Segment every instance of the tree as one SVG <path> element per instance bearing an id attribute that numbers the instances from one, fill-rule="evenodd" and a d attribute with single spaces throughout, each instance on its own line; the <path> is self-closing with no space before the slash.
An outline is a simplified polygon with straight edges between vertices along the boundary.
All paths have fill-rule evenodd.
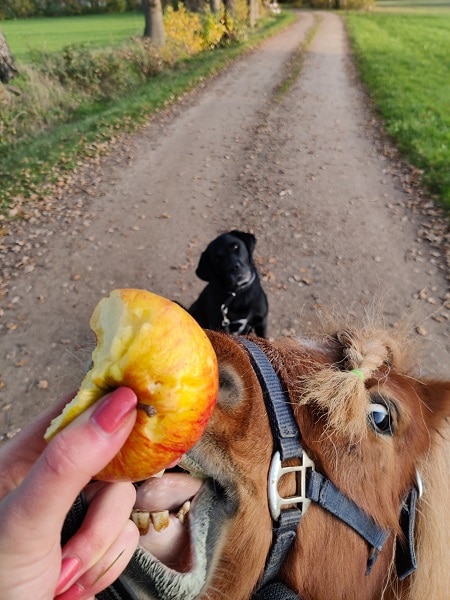
<path id="1" fill-rule="evenodd" d="M 259 1 L 257 0 L 247 0 L 248 7 L 249 13 L 249 24 L 251 28 L 255 27 L 257 21 L 260 17 L 259 10 Z"/>
<path id="2" fill-rule="evenodd" d="M 235 0 L 224 0 L 225 8 L 229 15 L 234 16 L 235 14 Z"/>
<path id="3" fill-rule="evenodd" d="M 165 45 L 165 33 L 161 0 L 143 0 L 143 7 L 145 19 L 145 24 L 144 37 L 149 38 L 156 47 L 161 47 Z"/>
<path id="4" fill-rule="evenodd" d="M 8 45 L 6 39 L 1 30 L 0 31 L 0 81 L 5 84 L 9 82 L 9 80 L 17 74 L 17 70 L 15 67 L 13 57 L 10 50 Z"/>
<path id="5" fill-rule="evenodd" d="M 210 9 L 212 13 L 217 13 L 220 11 L 221 1 L 222 0 L 209 0 Z"/>

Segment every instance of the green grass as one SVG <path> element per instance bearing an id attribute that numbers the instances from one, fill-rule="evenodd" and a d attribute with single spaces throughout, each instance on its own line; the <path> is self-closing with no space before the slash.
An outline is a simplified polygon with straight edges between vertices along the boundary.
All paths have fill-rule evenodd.
<path id="1" fill-rule="evenodd" d="M 450 11 L 385 12 L 379 9 L 373 13 L 353 13 L 346 16 L 350 34 L 362 77 L 371 93 L 374 103 L 385 122 L 387 131 L 410 162 L 424 171 L 424 181 L 431 191 L 441 197 L 445 206 L 450 207 Z M 396 5 L 400 2 L 388 2 Z"/>
<path id="2" fill-rule="evenodd" d="M 142 35 L 144 28 L 144 19 L 142 15 L 135 13 L 100 15 L 53 18 L 33 18 L 1 21 L 0 25 L 16 60 L 24 62 L 28 61 L 33 51 L 55 52 L 71 44 L 85 44 L 98 47 L 113 45 L 121 42 L 130 37 Z"/>
<path id="3" fill-rule="evenodd" d="M 418 10 L 416 9 L 427 11 L 441 10 L 443 8 L 450 8 L 450 0 L 377 0 L 376 6 L 380 9 L 399 9 L 403 10 L 407 9 Z"/>
<path id="4" fill-rule="evenodd" d="M 297 17 L 292 13 L 284 11 L 281 16 L 268 19 L 250 34 L 247 41 L 224 48 L 202 53 L 177 64 L 175 68 L 152 77 L 150 81 L 133 90 L 132 94 L 106 101 L 86 103 L 82 104 L 71 120 L 18 141 L 14 144 L 0 144 L 0 180 L 4 182 L 0 189 L 0 213 L 8 213 L 8 208 L 16 204 L 15 198 L 39 198 L 53 191 L 53 184 L 69 177 L 79 161 L 102 153 L 110 141 L 121 132 L 133 131 L 146 123 L 150 115 L 198 84 L 201 80 L 215 73 L 252 47 L 289 24 Z"/>
<path id="5" fill-rule="evenodd" d="M 318 30 L 322 21 L 322 16 L 315 14 L 314 17 L 314 23 L 308 32 L 305 41 L 298 46 L 291 59 L 289 65 L 287 77 L 280 84 L 275 94 L 275 101 L 280 102 L 284 96 L 288 93 L 294 83 L 300 75 L 303 65 L 305 54 L 308 49 Z"/>

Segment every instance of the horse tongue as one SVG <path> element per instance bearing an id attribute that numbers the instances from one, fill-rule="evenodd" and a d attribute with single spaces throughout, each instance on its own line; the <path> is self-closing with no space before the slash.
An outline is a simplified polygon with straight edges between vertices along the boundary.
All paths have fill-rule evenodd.
<path id="1" fill-rule="evenodd" d="M 192 566 L 189 539 L 189 531 L 174 515 L 170 515 L 168 526 L 160 531 L 156 531 L 151 525 L 147 534 L 140 536 L 139 542 L 142 547 L 167 566 L 180 572 L 186 572 L 190 570 Z"/>
<path id="2" fill-rule="evenodd" d="M 188 500 L 195 496 L 202 484 L 202 480 L 193 477 L 187 473 L 176 473 L 166 472 L 162 477 L 156 478 L 151 478 L 142 483 L 137 490 L 135 508 L 140 510 L 144 510 L 150 512 L 157 512 L 166 510 L 171 511 L 176 511 Z"/>

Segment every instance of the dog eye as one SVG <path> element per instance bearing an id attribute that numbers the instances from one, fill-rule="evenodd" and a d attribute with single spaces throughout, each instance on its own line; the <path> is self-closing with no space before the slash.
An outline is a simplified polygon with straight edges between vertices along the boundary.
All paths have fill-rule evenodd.
<path id="1" fill-rule="evenodd" d="M 392 416 L 389 406 L 383 402 L 379 397 L 376 402 L 371 403 L 368 412 L 368 416 L 369 424 L 373 430 L 377 433 L 385 435 L 393 435 L 394 430 Z"/>
<path id="2" fill-rule="evenodd" d="M 239 244 L 235 243 L 234 242 L 231 246 L 231 251 L 236 252 L 240 251 L 239 250 Z"/>

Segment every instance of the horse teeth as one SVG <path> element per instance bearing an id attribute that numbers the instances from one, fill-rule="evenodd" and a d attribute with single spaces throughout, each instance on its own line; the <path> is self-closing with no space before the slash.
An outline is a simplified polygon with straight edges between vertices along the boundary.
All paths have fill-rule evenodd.
<path id="1" fill-rule="evenodd" d="M 158 532 L 163 530 L 169 526 L 169 513 L 168 509 L 163 511 L 155 512 L 150 513 L 150 518 L 153 525 L 154 529 Z"/>
<path id="2" fill-rule="evenodd" d="M 162 470 L 155 474 L 150 477 L 154 478 L 160 478 L 164 475 L 165 471 L 165 469 L 162 469 Z"/>
<path id="3" fill-rule="evenodd" d="M 131 514 L 131 519 L 137 527 L 139 531 L 140 535 L 144 535 L 148 533 L 150 525 L 150 513 L 147 511 L 142 511 L 134 509 Z"/>
<path id="4" fill-rule="evenodd" d="M 184 503 L 176 515 L 176 518 L 183 524 L 185 519 L 190 509 L 191 503 L 189 500 L 185 502 Z"/>
<path id="5" fill-rule="evenodd" d="M 140 535 L 144 535 L 148 533 L 151 522 L 154 529 L 159 532 L 167 528 L 170 524 L 169 517 L 170 514 L 168 510 L 151 512 L 137 509 L 132 509 L 131 518 L 139 530 Z M 187 514 L 189 513 L 191 503 L 188 499 L 181 507 L 175 517 L 182 523 L 184 523 Z"/>

